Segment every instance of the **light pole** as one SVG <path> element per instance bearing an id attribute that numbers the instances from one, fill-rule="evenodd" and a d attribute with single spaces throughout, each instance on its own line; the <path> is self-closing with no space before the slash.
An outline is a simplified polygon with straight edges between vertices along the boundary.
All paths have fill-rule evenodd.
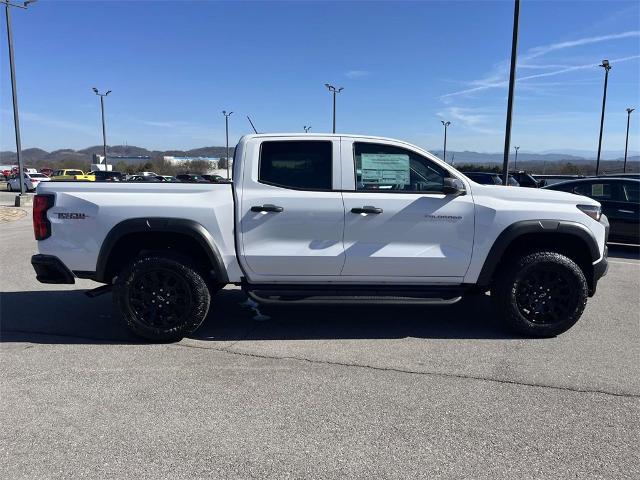
<path id="1" fill-rule="evenodd" d="M 311 130 L 311 126 L 305 126 L 307 125 L 303 126 L 303 128 L 305 132 L 306 133 L 307 133 Z"/>
<path id="2" fill-rule="evenodd" d="M 7 0 L 1 0 L 5 5 L 9 57 L 13 107 L 14 119 L 14 127 L 16 147 L 16 151 L 19 173 L 20 195 L 20 199 L 25 195 L 25 188 L 23 178 L 23 165 L 21 151 L 21 144 L 17 93 L 15 67 L 15 63 L 13 47 L 13 41 L 11 25 L 10 7 L 14 7 L 26 9 L 30 3 L 34 3 L 35 0 L 29 0 L 22 3 L 23 5 L 11 3 Z M 20 206 L 20 200 L 16 200 L 16 206 Z"/>
<path id="3" fill-rule="evenodd" d="M 325 85 L 328 89 L 333 95 L 333 133 L 336 133 L 336 94 L 341 92 L 344 88 L 342 87 L 337 88 L 327 83 Z"/>
<path id="4" fill-rule="evenodd" d="M 508 169 L 512 120 L 513 104 L 517 58 L 518 35 L 519 23 L 519 12 L 520 0 L 515 0 L 514 11 L 511 54 L 510 71 L 506 125 L 503 160 L 503 183 L 505 186 L 509 185 L 508 180 Z"/>
<path id="5" fill-rule="evenodd" d="M 101 111 L 102 124 L 103 144 L 103 153 L 105 168 L 105 170 L 108 170 L 108 165 L 106 145 L 106 129 L 105 125 L 104 104 L 104 98 L 110 94 L 112 90 L 108 90 L 106 93 L 100 94 L 97 88 L 93 87 L 93 90 L 96 95 L 100 97 Z"/>
<path id="6" fill-rule="evenodd" d="M 452 123 L 449 121 L 444 122 L 446 121 L 441 120 L 441 122 L 444 127 L 444 142 L 443 155 L 443 159 L 446 164 L 446 154 L 447 136 L 447 130 L 448 126 Z"/>
<path id="7" fill-rule="evenodd" d="M 517 170 L 517 163 L 518 151 L 520 147 L 518 146 L 514 146 L 515 154 L 514 166 L 514 170 L 518 171 Z"/>
<path id="8" fill-rule="evenodd" d="M 631 113 L 636 109 L 633 108 L 627 108 L 626 111 L 628 115 L 627 122 L 626 132 L 625 151 L 623 169 L 623 173 L 626 173 L 627 155 L 628 149 L 629 129 L 630 121 L 630 117 Z"/>
<path id="9" fill-rule="evenodd" d="M 605 75 L 603 95 L 601 117 L 599 139 L 597 155 L 596 170 L 596 175 L 600 174 L 599 173 L 599 169 L 601 153 L 602 140 L 604 120 L 605 113 L 606 99 L 608 79 L 608 74 L 610 69 L 612 68 L 608 60 L 604 59 L 599 66 L 605 68 Z"/>
<path id="10" fill-rule="evenodd" d="M 227 180 L 231 179 L 230 178 L 230 172 L 229 149 L 229 137 L 228 122 L 229 116 L 234 112 L 227 112 L 223 110 L 222 112 L 225 117 L 225 121 L 226 141 L 226 162 L 227 176 Z"/>

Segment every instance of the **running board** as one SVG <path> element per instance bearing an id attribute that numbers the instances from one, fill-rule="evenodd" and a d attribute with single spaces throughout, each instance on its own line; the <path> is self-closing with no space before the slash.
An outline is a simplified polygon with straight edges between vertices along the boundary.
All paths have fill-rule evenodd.
<path id="1" fill-rule="evenodd" d="M 404 287 L 392 286 L 359 286 L 347 285 L 342 286 L 330 285 L 326 286 L 316 285 L 258 285 L 244 284 L 243 288 L 249 297 L 260 304 L 408 304 L 431 305 L 448 305 L 458 302 L 464 293 L 464 289 L 456 286 L 431 286 L 427 287 L 411 286 Z"/>

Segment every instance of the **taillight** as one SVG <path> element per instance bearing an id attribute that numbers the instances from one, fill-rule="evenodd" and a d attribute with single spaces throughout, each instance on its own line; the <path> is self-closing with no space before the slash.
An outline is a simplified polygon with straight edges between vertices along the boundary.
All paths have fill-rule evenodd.
<path id="1" fill-rule="evenodd" d="M 34 198 L 33 203 L 33 223 L 35 238 L 37 240 L 43 240 L 47 238 L 51 235 L 51 224 L 47 217 L 47 212 L 54 204 L 54 196 L 52 195 L 37 194 Z"/>

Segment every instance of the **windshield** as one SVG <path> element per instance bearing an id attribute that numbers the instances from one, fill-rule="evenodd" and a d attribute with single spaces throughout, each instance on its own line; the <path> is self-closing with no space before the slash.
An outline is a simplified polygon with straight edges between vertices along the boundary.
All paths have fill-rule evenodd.
<path id="1" fill-rule="evenodd" d="M 33 173 L 28 175 L 32 178 L 49 178 L 46 175 L 38 173 Z"/>

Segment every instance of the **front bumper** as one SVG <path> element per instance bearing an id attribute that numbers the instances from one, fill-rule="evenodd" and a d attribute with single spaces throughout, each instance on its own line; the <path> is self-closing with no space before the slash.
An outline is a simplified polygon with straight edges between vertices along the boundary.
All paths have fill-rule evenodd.
<path id="1" fill-rule="evenodd" d="M 36 273 L 37 280 L 42 283 L 55 284 L 75 284 L 75 278 L 73 274 L 62 262 L 58 257 L 48 255 L 38 254 L 32 256 L 31 261 L 33 267 Z"/>

